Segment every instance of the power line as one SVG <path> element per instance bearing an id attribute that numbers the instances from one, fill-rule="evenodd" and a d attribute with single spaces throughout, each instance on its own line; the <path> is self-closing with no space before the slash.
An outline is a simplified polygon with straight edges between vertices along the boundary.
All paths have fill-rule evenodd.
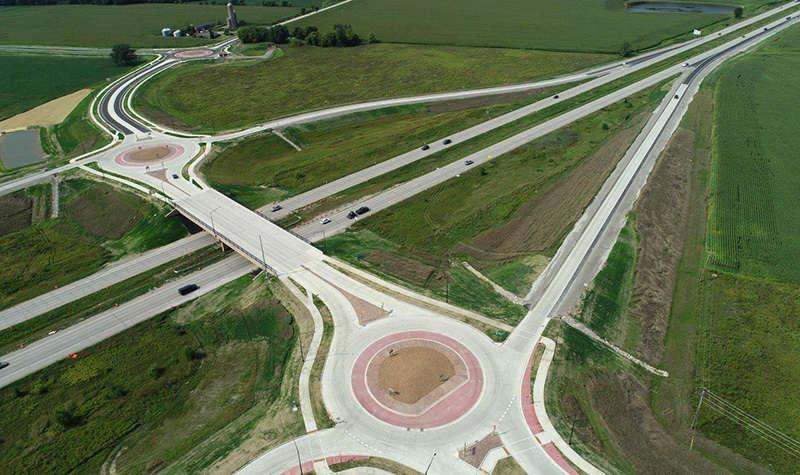
<path id="1" fill-rule="evenodd" d="M 711 409 L 724 416 L 748 430 L 755 435 L 767 440 L 779 448 L 796 458 L 800 458 L 800 442 L 766 423 L 710 391 L 704 388 L 698 407 L 698 413 L 703 403 Z"/>

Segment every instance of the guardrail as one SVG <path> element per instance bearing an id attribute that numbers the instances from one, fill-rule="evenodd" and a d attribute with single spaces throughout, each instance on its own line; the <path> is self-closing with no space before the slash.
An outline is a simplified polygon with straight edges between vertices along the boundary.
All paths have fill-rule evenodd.
<path id="1" fill-rule="evenodd" d="M 226 244 L 248 257 L 252 260 L 262 265 L 265 271 L 278 277 L 278 272 L 273 267 L 266 263 L 263 259 L 258 257 L 246 250 L 222 233 L 218 232 L 197 216 L 173 201 L 171 204 L 174 207 L 187 217 L 208 230 L 212 230 L 215 236 Z"/>
<path id="2" fill-rule="evenodd" d="M 288 232 L 299 239 L 307 243 L 308 244 L 313 246 L 313 243 L 308 239 L 300 235 L 292 230 L 288 228 L 282 228 L 283 230 Z M 259 211 L 255 211 L 255 213 L 259 215 L 261 217 L 267 220 L 271 223 L 275 224 L 275 222 L 267 216 Z"/>

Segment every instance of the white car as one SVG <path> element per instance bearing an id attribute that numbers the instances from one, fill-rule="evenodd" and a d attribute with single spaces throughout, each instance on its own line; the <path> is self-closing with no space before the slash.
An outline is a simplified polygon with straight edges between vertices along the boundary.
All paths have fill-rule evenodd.
<path id="1" fill-rule="evenodd" d="M 321 224 L 324 225 L 325 225 L 331 222 L 332 221 L 328 218 L 324 218 L 321 220 Z"/>

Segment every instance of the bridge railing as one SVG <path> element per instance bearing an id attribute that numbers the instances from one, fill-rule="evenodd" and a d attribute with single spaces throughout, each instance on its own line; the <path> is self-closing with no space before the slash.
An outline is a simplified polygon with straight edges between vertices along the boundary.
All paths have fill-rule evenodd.
<path id="1" fill-rule="evenodd" d="M 246 250 L 224 234 L 217 231 L 207 223 L 194 214 L 189 211 L 184 207 L 172 201 L 172 205 L 187 217 L 203 227 L 212 230 L 216 237 L 231 247 L 258 263 L 261 264 L 265 271 L 278 277 L 278 272 L 261 258 Z"/>
<path id="2" fill-rule="evenodd" d="M 288 228 L 282 228 L 283 230 L 288 232 L 299 239 L 307 243 L 308 244 L 313 246 L 313 243 L 308 239 L 300 235 L 294 231 Z M 262 213 L 259 211 L 255 211 L 256 214 L 274 224 L 275 224 L 273 220 L 266 215 Z"/>

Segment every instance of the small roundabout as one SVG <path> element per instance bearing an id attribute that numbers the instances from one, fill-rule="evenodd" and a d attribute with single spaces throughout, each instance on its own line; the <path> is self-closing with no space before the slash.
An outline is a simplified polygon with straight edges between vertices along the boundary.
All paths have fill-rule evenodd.
<path id="1" fill-rule="evenodd" d="M 128 148 L 119 153 L 115 156 L 114 161 L 117 165 L 128 167 L 145 167 L 166 162 L 182 157 L 186 151 L 185 147 L 181 145 L 169 143 L 165 144 L 139 145 Z"/>
<path id="2" fill-rule="evenodd" d="M 444 426 L 459 419 L 470 411 L 479 399 L 484 385 L 483 369 L 475 355 L 463 344 L 450 337 L 432 331 L 416 330 L 391 334 L 379 339 L 368 346 L 356 358 L 351 377 L 351 385 L 357 401 L 369 414 L 387 424 L 410 429 L 428 429 Z"/>
<path id="3" fill-rule="evenodd" d="M 195 59 L 208 57 L 213 55 L 215 53 L 209 49 L 196 49 L 194 50 L 188 50 L 177 52 L 174 56 L 179 59 Z"/>

